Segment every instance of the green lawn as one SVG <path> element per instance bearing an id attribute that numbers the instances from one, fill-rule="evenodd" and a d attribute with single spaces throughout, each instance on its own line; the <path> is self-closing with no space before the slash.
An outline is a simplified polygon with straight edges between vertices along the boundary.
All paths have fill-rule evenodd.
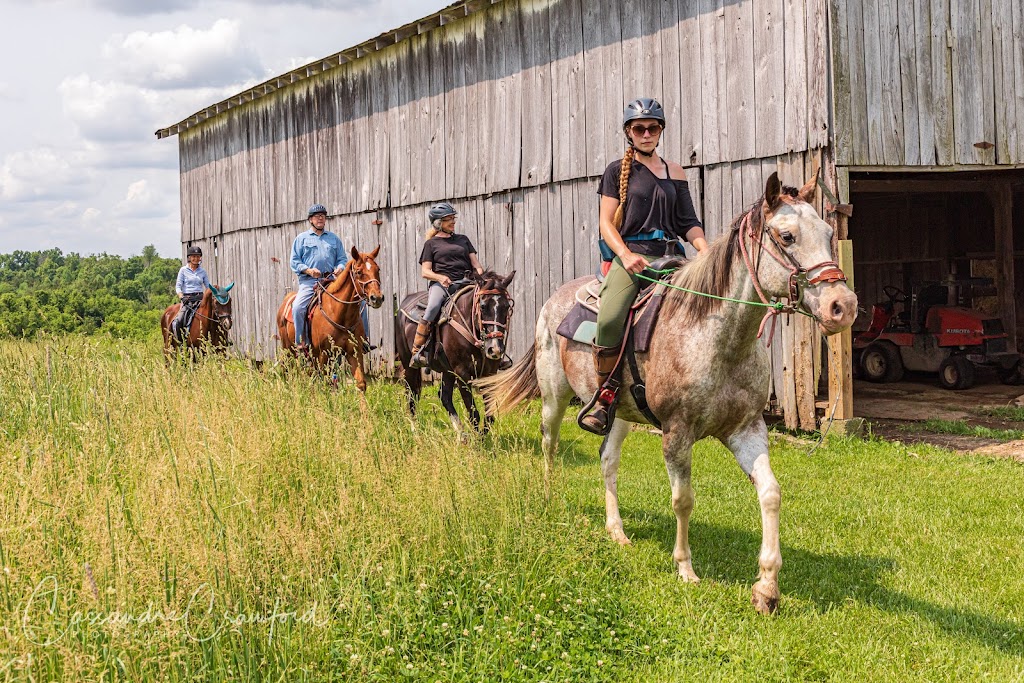
<path id="1" fill-rule="evenodd" d="M 306 680 L 411 681 L 1024 680 L 1022 464 L 883 442 L 835 440 L 808 457 L 809 447 L 775 442 L 771 458 L 783 491 L 781 605 L 776 617 L 759 616 L 749 603 L 761 535 L 754 489 L 718 442 L 698 443 L 693 468 L 697 499 L 690 535 L 700 586 L 682 584 L 674 575 L 670 556 L 675 524 L 658 438 L 642 431 L 628 438 L 620 474 L 621 513 L 634 545 L 623 549 L 606 538 L 597 439 L 566 421 L 551 501 L 544 500 L 536 404 L 498 423 L 492 436 L 463 444 L 452 434 L 434 393 L 428 391 L 414 432 L 397 385 L 371 384 L 365 415 L 352 385 L 335 390 L 296 373 L 229 360 L 165 369 L 156 347 L 71 338 L 48 342 L 0 342 L 0 680 Z"/>

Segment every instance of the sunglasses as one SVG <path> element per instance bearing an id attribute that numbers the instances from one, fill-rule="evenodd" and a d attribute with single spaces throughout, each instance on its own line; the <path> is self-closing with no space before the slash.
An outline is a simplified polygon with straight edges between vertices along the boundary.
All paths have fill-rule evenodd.
<path id="1" fill-rule="evenodd" d="M 635 137 L 643 137 L 645 133 L 649 133 L 652 136 L 658 135 L 664 128 L 662 124 L 658 123 L 654 123 L 646 126 L 639 124 L 632 124 L 629 129 Z"/>

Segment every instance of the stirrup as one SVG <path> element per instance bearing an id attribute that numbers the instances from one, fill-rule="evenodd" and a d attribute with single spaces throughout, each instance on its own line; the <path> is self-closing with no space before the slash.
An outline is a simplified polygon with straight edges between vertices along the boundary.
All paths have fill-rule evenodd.
<path id="1" fill-rule="evenodd" d="M 429 367 L 430 361 L 429 355 L 426 349 L 426 345 L 424 347 L 415 352 L 410 359 L 410 367 L 416 369 L 423 369 Z"/>
<path id="2" fill-rule="evenodd" d="M 577 416 L 577 423 L 580 428 L 588 432 L 601 436 L 605 436 L 609 433 L 615 418 L 615 411 L 618 395 L 618 391 L 603 385 L 597 390 L 592 398 L 580 411 Z M 586 423 L 586 418 L 592 418 L 597 422 L 603 412 L 604 420 L 603 424 L 590 425 Z"/>

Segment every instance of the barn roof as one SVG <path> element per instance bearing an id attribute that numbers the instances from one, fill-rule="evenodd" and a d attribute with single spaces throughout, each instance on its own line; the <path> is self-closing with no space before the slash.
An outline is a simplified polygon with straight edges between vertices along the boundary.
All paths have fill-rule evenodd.
<path id="1" fill-rule="evenodd" d="M 397 28 L 389 30 L 361 43 L 272 78 L 219 102 L 209 106 L 170 126 L 157 130 L 154 134 L 160 139 L 175 135 L 233 108 L 263 97 L 283 87 L 360 59 L 372 53 L 408 39 L 412 36 L 424 33 L 482 10 L 503 0 L 460 0 L 430 15 Z"/>

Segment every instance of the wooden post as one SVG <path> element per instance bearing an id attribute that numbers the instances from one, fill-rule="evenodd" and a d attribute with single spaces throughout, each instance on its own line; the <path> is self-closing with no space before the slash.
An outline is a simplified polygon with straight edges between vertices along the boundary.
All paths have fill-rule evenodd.
<path id="1" fill-rule="evenodd" d="M 997 298 L 1000 316 L 1008 336 L 1008 348 L 1017 351 L 1017 330 L 1015 292 L 1014 257 L 1013 222 L 1013 192 L 1009 183 L 1003 182 L 989 194 L 993 203 L 995 222 L 995 248 L 997 264 L 996 277 Z"/>
<path id="2" fill-rule="evenodd" d="M 849 329 L 828 338 L 829 362 L 829 404 L 825 418 L 832 416 L 836 421 L 853 419 L 852 337 L 852 333 Z M 838 243 L 838 263 L 847 277 L 847 284 L 852 291 L 854 287 L 853 240 L 841 239 Z M 838 214 L 837 219 L 841 225 L 840 234 L 846 236 L 845 224 L 847 220 L 846 215 Z"/>

